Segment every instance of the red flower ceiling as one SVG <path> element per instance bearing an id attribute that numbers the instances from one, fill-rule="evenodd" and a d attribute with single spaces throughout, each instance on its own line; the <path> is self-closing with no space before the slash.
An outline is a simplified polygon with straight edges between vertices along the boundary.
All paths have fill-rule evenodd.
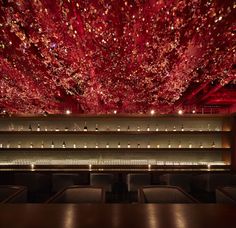
<path id="1" fill-rule="evenodd" d="M 208 82 L 217 82 L 222 85 L 236 82 L 235 69 L 235 13 L 236 5 L 233 0 L 206 1 L 202 0 L 131 0 L 38 0 L 0 0 L 0 108 L 12 113 L 61 113 L 64 109 L 69 108 L 78 113 L 108 113 L 114 110 L 130 113 L 146 112 L 152 108 L 159 109 L 173 106 L 179 101 L 190 86 L 195 84 L 202 85 Z"/>

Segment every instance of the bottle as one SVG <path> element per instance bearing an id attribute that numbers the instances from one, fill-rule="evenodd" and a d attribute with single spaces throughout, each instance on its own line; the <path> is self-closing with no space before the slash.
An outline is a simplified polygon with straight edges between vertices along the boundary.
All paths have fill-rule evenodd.
<path id="1" fill-rule="evenodd" d="M 74 142 L 73 147 L 74 148 L 76 148 L 76 144 Z"/>
<path id="2" fill-rule="evenodd" d="M 184 131 L 184 125 L 182 123 L 181 127 L 181 131 Z"/>
<path id="3" fill-rule="evenodd" d="M 87 125 L 85 121 L 84 130 L 84 131 L 88 131 Z"/>
<path id="4" fill-rule="evenodd" d="M 17 148 L 21 148 L 21 142 L 19 142 Z"/>
<path id="5" fill-rule="evenodd" d="M 37 131 L 40 131 L 40 124 L 38 124 L 37 127 Z"/>
<path id="6" fill-rule="evenodd" d="M 69 130 L 68 127 L 65 127 L 65 131 L 68 131 Z"/>
<path id="7" fill-rule="evenodd" d="M 150 127 L 151 126 L 147 125 L 147 131 L 150 131 Z"/>
<path id="8" fill-rule="evenodd" d="M 127 131 L 130 131 L 130 126 L 128 124 Z"/>
<path id="9" fill-rule="evenodd" d="M 168 148 L 171 148 L 171 144 L 169 140 L 168 144 Z"/>
<path id="10" fill-rule="evenodd" d="M 148 141 L 147 148 L 151 148 L 150 143 Z"/>
<path id="11" fill-rule="evenodd" d="M 140 127 L 138 125 L 137 130 L 138 131 L 140 131 Z"/>
<path id="12" fill-rule="evenodd" d="M 192 148 L 192 143 L 190 141 L 189 146 L 189 148 Z"/>
<path id="13" fill-rule="evenodd" d="M 110 127 L 108 126 L 107 125 L 106 131 L 110 131 Z"/>
<path id="14" fill-rule="evenodd" d="M 176 127 L 174 125 L 173 130 L 174 131 L 176 131 Z"/>
<path id="15" fill-rule="evenodd" d="M 202 148 L 203 148 L 203 144 L 201 142 L 199 147 Z"/>
<path id="16" fill-rule="evenodd" d="M 48 131 L 47 126 L 45 126 L 45 131 Z"/>
<path id="17" fill-rule="evenodd" d="M 6 148 L 10 148 L 10 142 L 8 140 L 6 147 Z"/>
<path id="18" fill-rule="evenodd" d="M 157 124 L 156 127 L 156 131 L 159 131 L 159 128 Z"/>
<path id="19" fill-rule="evenodd" d="M 210 124 L 206 125 L 208 126 L 208 131 L 210 131 Z"/>
<path id="20" fill-rule="evenodd" d="M 106 146 L 106 148 L 109 148 L 109 143 L 107 143 Z"/>
<path id="21" fill-rule="evenodd" d="M 95 148 L 99 148 L 98 143 L 96 143 Z"/>
<path id="22" fill-rule="evenodd" d="M 85 142 L 84 144 L 84 148 L 87 148 L 87 144 Z"/>
<path id="23" fill-rule="evenodd" d="M 160 148 L 160 144 L 156 144 L 158 145 L 155 147 Z"/>
<path id="24" fill-rule="evenodd" d="M 42 140 L 41 147 L 42 148 L 44 148 L 44 142 Z"/>
<path id="25" fill-rule="evenodd" d="M 96 133 L 98 130 L 98 124 L 96 124 L 95 129 Z"/>
<path id="26" fill-rule="evenodd" d="M 178 148 L 182 148 L 181 141 L 180 141 L 178 145 Z"/>
<path id="27" fill-rule="evenodd" d="M 55 146 L 53 141 L 52 140 L 51 147 L 52 148 L 56 147 Z"/>
<path id="28" fill-rule="evenodd" d="M 121 148 L 121 146 L 120 142 L 118 142 L 118 146 L 116 147 Z"/>
<path id="29" fill-rule="evenodd" d="M 29 127 L 29 131 L 32 131 L 32 127 L 30 123 Z"/>
<path id="30" fill-rule="evenodd" d="M 130 148 L 131 147 L 129 142 L 128 141 L 127 148 Z"/>
<path id="31" fill-rule="evenodd" d="M 63 141 L 62 148 L 66 148 L 66 144 L 65 141 Z"/>
<path id="32" fill-rule="evenodd" d="M 33 148 L 33 143 L 31 141 L 30 146 L 30 148 Z"/>
<path id="33" fill-rule="evenodd" d="M 0 144 L 0 148 L 3 148 L 3 144 L 1 142 Z"/>
<path id="34" fill-rule="evenodd" d="M 140 148 L 140 144 L 138 142 L 137 147 L 138 148 Z"/>
<path id="35" fill-rule="evenodd" d="M 120 131 L 120 125 L 117 126 L 117 131 Z"/>
<path id="36" fill-rule="evenodd" d="M 213 148 L 215 148 L 215 143 L 214 140 L 211 146 Z"/>

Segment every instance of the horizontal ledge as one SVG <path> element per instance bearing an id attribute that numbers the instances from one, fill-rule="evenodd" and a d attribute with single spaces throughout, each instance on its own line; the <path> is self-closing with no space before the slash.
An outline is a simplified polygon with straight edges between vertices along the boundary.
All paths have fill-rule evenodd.
<path id="1" fill-rule="evenodd" d="M 229 151 L 232 149 L 230 148 L 0 148 L 0 152 L 5 151 L 48 151 L 64 151 L 62 152 L 71 151 L 95 151 L 97 152 L 102 151 L 131 151 L 129 152 L 136 151 L 179 151 Z"/>
<path id="2" fill-rule="evenodd" d="M 209 168 L 205 165 L 153 165 L 149 168 L 148 169 L 148 165 L 92 165 L 89 169 L 89 165 L 35 165 L 32 169 L 32 165 L 0 165 L 0 171 L 40 171 L 75 171 L 98 172 L 104 172 L 108 171 L 121 172 L 131 172 L 129 171 L 137 172 L 144 171 L 148 172 L 163 171 L 205 171 L 209 172 L 214 171 L 230 171 L 230 165 L 211 165 L 211 168 Z"/>
<path id="3" fill-rule="evenodd" d="M 131 135 L 157 135 L 161 134 L 165 135 L 172 134 L 197 134 L 231 134 L 231 131 L 185 131 L 139 131 L 65 131 L 61 130 L 59 131 L 0 131 L 0 134 L 40 134 L 41 135 L 46 134 L 44 135 L 51 134 L 66 134 L 85 135 L 108 135 L 112 134 Z"/>

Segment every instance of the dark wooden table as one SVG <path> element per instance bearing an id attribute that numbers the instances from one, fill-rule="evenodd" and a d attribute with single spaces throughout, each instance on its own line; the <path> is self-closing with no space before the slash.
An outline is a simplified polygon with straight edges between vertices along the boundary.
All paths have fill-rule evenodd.
<path id="1" fill-rule="evenodd" d="M 84 228 L 88 227 L 107 228 L 124 228 L 128 227 L 133 228 L 148 228 L 152 227 L 163 228 L 215 228 L 219 227 L 226 228 L 236 228 L 236 206 L 217 204 L 147 204 L 80 204 L 10 204 L 3 205 L 0 205 L 0 227 L 3 228 Z"/>

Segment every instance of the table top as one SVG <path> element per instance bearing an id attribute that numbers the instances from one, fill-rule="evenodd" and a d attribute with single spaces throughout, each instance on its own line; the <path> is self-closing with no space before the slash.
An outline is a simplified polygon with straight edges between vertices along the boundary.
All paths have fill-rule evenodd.
<path id="1" fill-rule="evenodd" d="M 108 228 L 124 228 L 128 227 L 135 228 L 149 228 L 153 227 L 164 228 L 199 228 L 212 227 L 216 228 L 220 227 L 225 228 L 236 228 L 236 206 L 221 204 L 2 204 L 0 207 L 0 228 L 7 228 L 77 228 L 95 227 Z"/>

